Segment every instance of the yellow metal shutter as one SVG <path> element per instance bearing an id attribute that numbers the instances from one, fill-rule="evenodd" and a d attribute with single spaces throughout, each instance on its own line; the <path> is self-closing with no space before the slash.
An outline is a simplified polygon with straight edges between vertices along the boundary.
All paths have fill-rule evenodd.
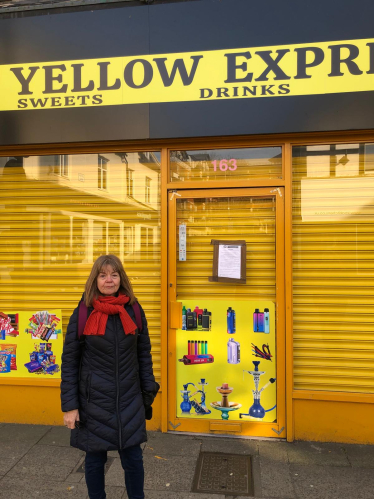
<path id="1" fill-rule="evenodd" d="M 373 393 L 374 386 L 374 193 L 373 144 L 340 144 L 334 145 L 295 147 L 293 151 L 293 288 L 294 348 L 294 383 L 296 389 Z"/>
<path id="2" fill-rule="evenodd" d="M 226 298 L 228 294 L 234 299 L 244 299 L 275 300 L 275 198 L 253 198 L 249 197 L 225 198 L 203 197 L 199 199 L 177 200 L 177 224 L 187 224 L 187 261 L 180 263 L 177 254 L 177 280 L 178 300 L 188 300 L 197 298 L 206 299 L 219 299 Z M 210 243 L 212 239 L 233 240 L 245 240 L 247 245 L 247 281 L 246 285 L 224 284 L 217 282 L 209 282 L 209 278 L 212 274 L 213 247 Z"/>
<path id="3" fill-rule="evenodd" d="M 1 257 L 0 286 L 0 311 L 62 309 L 64 333 L 70 317 L 82 295 L 85 283 L 95 259 L 102 254 L 113 253 L 119 256 L 132 283 L 135 293 L 146 312 L 151 339 L 155 374 L 160 377 L 160 213 L 160 162 L 159 153 L 119 153 L 80 155 L 33 156 L 22 158 L 0 158 L 0 253 Z"/>

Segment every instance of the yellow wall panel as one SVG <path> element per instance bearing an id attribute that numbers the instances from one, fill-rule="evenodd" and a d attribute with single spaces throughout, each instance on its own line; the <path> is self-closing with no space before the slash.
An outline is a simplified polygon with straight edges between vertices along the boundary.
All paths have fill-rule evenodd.
<path id="1" fill-rule="evenodd" d="M 374 416 L 374 404 L 348 402 L 312 400 L 294 400 L 294 428 L 296 440 L 307 440 L 327 442 L 340 442 L 351 443 L 374 444 L 374 428 L 372 423 Z"/>
<path id="2" fill-rule="evenodd" d="M 29 386 L 0 384 L 0 389 L 1 399 L 10 402 L 2 404 L 0 416 L 0 422 L 23 424 L 34 424 L 63 426 L 63 416 L 61 411 L 60 396 L 60 390 L 59 386 L 50 387 L 44 386 Z M 152 420 L 147 421 L 147 430 L 158 431 L 161 426 L 161 393 L 159 393 L 154 402 L 153 407 L 153 415 Z M 41 399 L 46 401 L 45 405 L 40 403 L 35 403 L 36 400 L 40 401 Z"/>

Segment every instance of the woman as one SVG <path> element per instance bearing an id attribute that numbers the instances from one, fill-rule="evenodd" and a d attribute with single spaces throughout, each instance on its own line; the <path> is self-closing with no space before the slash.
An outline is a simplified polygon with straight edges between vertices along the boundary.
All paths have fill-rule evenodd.
<path id="1" fill-rule="evenodd" d="M 108 450 L 118 450 L 125 473 L 125 482 L 129 499 L 144 499 L 144 473 L 141 444 L 147 440 L 145 421 L 145 409 L 143 398 L 149 406 L 157 393 L 158 387 L 153 374 L 150 342 L 144 310 L 138 305 L 130 283 L 119 258 L 113 255 L 103 255 L 96 260 L 86 283 L 83 299 L 85 304 L 77 307 L 70 318 L 63 350 L 62 361 L 61 399 L 65 426 L 71 429 L 71 445 L 86 452 L 85 475 L 90 499 L 105 499 L 104 467 Z M 78 335 L 78 314 L 81 327 L 82 307 L 88 317 L 82 337 Z M 139 312 L 138 323 L 141 317 L 142 327 L 137 329 L 135 307 Z"/>

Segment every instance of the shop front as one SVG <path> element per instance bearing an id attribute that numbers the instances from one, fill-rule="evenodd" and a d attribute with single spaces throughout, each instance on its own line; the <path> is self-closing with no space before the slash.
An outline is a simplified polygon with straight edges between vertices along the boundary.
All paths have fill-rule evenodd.
<path id="1" fill-rule="evenodd" d="M 252 7 L 242 0 L 130 4 L 18 18 L 0 18 L 0 42 L 13 49 L 0 54 L 0 244 L 2 260 L 0 275 L 0 366 L 1 422 L 62 425 L 59 396 L 61 350 L 68 320 L 81 297 L 90 268 L 97 257 L 110 252 L 120 257 L 147 315 L 156 377 L 161 385 L 149 429 L 188 433 L 374 443 L 371 421 L 374 414 L 374 259 L 372 248 L 374 230 L 374 38 L 370 38 L 369 3 L 361 0 L 360 22 L 342 31 L 339 23 L 350 13 L 350 2 L 343 2 L 338 13 L 333 2 L 319 2 L 312 8 L 292 1 L 285 12 L 275 1 L 265 17 L 264 6 Z M 292 21 L 297 15 L 310 20 L 302 29 Z M 323 6 L 325 17 L 335 22 L 326 26 L 318 15 Z M 32 46 L 24 43 L 28 35 L 36 41 Z M 242 21 L 250 16 L 252 29 Z M 70 39 L 60 36 L 68 28 Z"/>

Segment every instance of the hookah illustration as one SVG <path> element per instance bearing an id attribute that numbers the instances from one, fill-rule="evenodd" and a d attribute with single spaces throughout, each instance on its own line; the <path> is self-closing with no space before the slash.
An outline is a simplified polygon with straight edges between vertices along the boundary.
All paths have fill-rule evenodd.
<path id="1" fill-rule="evenodd" d="M 200 415 L 207 415 L 212 412 L 206 407 L 205 400 L 206 399 L 205 386 L 208 384 L 203 377 L 198 384 L 201 385 L 201 389 L 196 391 L 191 394 L 191 390 L 188 390 L 188 385 L 192 385 L 196 388 L 195 383 L 188 383 L 183 386 L 184 390 L 180 390 L 183 400 L 180 406 L 182 413 L 186 414 L 190 414 L 192 406 L 195 410 L 195 414 Z M 196 399 L 191 398 L 199 393 L 201 394 L 201 399 L 199 403 Z"/>
<path id="2" fill-rule="evenodd" d="M 247 414 L 241 413 L 239 415 L 240 418 L 246 417 L 248 416 L 252 418 L 259 419 L 263 419 L 266 412 L 269 412 L 275 409 L 276 405 L 269 409 L 265 410 L 262 406 L 260 400 L 261 394 L 268 386 L 276 381 L 276 378 L 270 378 L 268 383 L 266 383 L 259 391 L 259 383 L 261 375 L 265 374 L 265 371 L 259 371 L 258 367 L 261 361 L 252 361 L 255 367 L 253 371 L 247 371 L 243 370 L 243 372 L 247 372 L 252 375 L 254 380 L 255 390 L 252 390 L 254 399 L 253 404 L 249 409 L 249 411 Z"/>
<path id="3" fill-rule="evenodd" d="M 221 387 L 216 387 L 217 391 L 222 395 L 222 400 L 213 402 L 210 405 L 215 409 L 221 411 L 221 417 L 224 421 L 229 419 L 229 412 L 237 410 L 241 407 L 241 404 L 234 402 L 228 402 L 228 395 L 232 393 L 233 389 L 232 387 L 229 387 L 228 383 L 223 383 Z"/>

